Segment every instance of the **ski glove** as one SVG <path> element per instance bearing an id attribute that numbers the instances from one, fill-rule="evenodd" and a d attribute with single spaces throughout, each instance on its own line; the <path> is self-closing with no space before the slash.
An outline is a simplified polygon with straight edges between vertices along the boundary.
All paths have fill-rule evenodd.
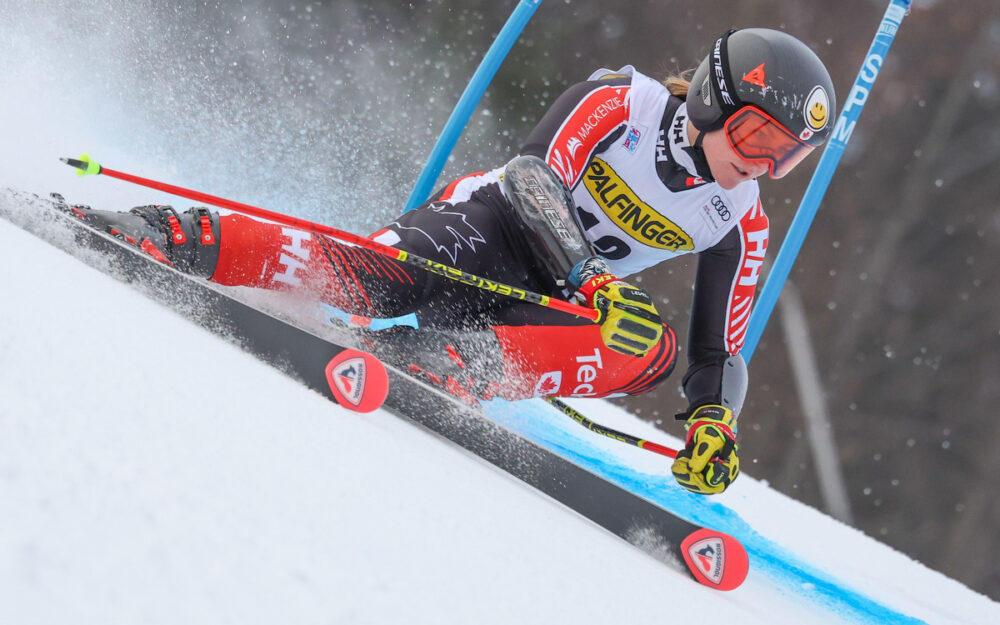
<path id="1" fill-rule="evenodd" d="M 731 410 L 719 405 L 705 405 L 696 409 L 686 421 L 687 436 L 685 448 L 679 452 L 672 466 L 672 472 L 677 482 L 689 491 L 700 494 L 717 494 L 725 490 L 739 474 L 738 446 L 736 442 L 736 418 Z"/>
<path id="2" fill-rule="evenodd" d="M 625 282 L 612 275 L 606 262 L 601 257 L 592 257 L 577 264 L 570 273 L 569 280 L 578 290 L 578 294 L 587 304 L 600 312 L 601 335 L 604 343 L 608 348 L 627 355 L 643 356 L 656 346 L 663 336 L 664 326 L 648 292 Z"/>

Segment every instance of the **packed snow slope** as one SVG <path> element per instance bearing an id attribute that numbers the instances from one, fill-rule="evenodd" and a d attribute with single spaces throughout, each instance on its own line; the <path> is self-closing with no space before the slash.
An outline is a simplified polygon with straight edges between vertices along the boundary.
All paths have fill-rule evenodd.
<path id="1" fill-rule="evenodd" d="M 395 416 L 380 411 L 364 416 L 342 410 L 219 338 L 146 299 L 142 295 L 0 220 L 0 384 L 0 623 L 618 623 L 657 620 L 756 623 L 1000 623 L 999 605 L 745 476 L 725 496 L 710 501 L 686 495 L 672 485 L 662 458 L 602 439 L 532 404 L 490 406 L 490 414 L 613 480 L 629 482 L 703 522 L 723 523 L 751 550 L 751 574 L 743 588 L 724 594 L 699 586 L 676 567 L 635 548 L 459 448 Z M 603 401 L 577 402 L 597 421 L 663 440 L 662 436 Z"/>

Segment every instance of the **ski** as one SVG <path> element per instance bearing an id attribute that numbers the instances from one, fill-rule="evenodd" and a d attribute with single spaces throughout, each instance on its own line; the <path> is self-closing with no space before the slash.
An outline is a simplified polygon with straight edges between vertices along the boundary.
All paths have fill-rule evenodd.
<path id="1" fill-rule="evenodd" d="M 744 582 L 749 566 L 746 551 L 736 538 L 691 523 L 486 418 L 479 409 L 364 352 L 364 341 L 347 330 L 333 328 L 320 319 L 292 319 L 280 312 L 267 310 L 240 297 L 241 292 L 184 274 L 110 235 L 90 227 L 67 213 L 59 195 L 49 199 L 8 190 L 0 193 L 0 216 L 95 268 L 135 287 L 147 296 L 227 340 L 234 340 L 246 351 L 341 405 L 362 412 L 382 407 L 468 450 L 620 537 L 663 560 L 683 563 L 694 580 L 716 590 L 732 590 Z"/>

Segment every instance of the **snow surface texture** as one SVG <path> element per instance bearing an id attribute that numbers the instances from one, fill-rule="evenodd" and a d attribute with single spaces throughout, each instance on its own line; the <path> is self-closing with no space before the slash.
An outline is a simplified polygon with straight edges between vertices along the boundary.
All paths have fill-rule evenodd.
<path id="1" fill-rule="evenodd" d="M 687 495 L 671 484 L 664 458 L 593 435 L 538 403 L 490 405 L 491 415 L 600 473 L 740 537 L 750 550 L 752 569 L 745 586 L 731 593 L 714 592 L 469 454 L 388 413 L 349 413 L 141 295 L 0 220 L 0 293 L 0 528 L 0 623 L 563 623 L 647 622 L 653 615 L 675 622 L 700 622 L 710 608 L 712 622 L 769 623 L 1000 623 L 999 605 L 745 476 L 724 496 L 708 500 Z M 602 423 L 660 440 L 665 437 L 604 401 L 577 401 L 577 406 Z"/>

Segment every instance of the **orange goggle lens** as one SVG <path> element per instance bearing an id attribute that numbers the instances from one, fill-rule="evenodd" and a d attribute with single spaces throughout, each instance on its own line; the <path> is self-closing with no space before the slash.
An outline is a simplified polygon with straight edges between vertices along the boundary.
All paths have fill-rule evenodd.
<path id="1" fill-rule="evenodd" d="M 726 136 L 733 150 L 742 158 L 748 161 L 762 161 L 768 164 L 770 178 L 781 178 L 787 174 L 813 150 L 813 146 L 808 145 L 786 129 L 775 119 L 761 110 L 751 106 L 746 106 L 738 111 L 726 121 L 724 127 Z"/>

